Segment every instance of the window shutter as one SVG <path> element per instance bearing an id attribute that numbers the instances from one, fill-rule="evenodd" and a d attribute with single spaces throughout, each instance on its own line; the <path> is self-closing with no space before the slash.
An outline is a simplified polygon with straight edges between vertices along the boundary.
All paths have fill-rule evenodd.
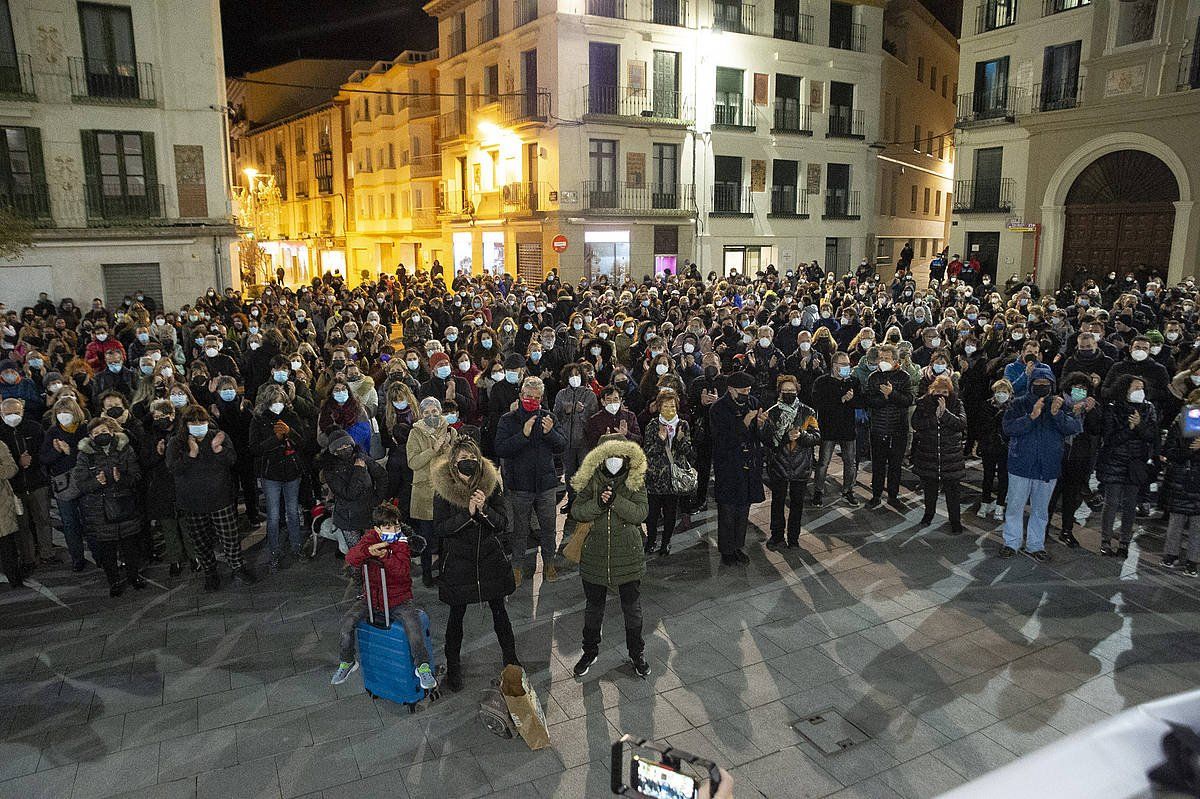
<path id="1" fill-rule="evenodd" d="M 154 134 L 149 132 L 140 133 L 142 144 L 143 162 L 147 196 L 146 200 L 148 209 L 153 217 L 160 217 L 165 215 L 166 210 L 163 206 L 165 197 L 165 193 L 158 184 Z"/>
<path id="2" fill-rule="evenodd" d="M 30 162 L 31 179 L 33 183 L 32 188 L 34 206 L 39 217 L 49 217 L 49 198 L 46 183 L 43 152 L 39 128 L 26 128 L 25 133 Z"/>
<path id="3" fill-rule="evenodd" d="M 85 197 L 87 209 L 87 217 L 92 218 L 98 218 L 102 217 L 103 190 L 101 185 L 100 172 L 100 164 L 96 130 L 81 130 L 82 147 L 85 177 Z"/>

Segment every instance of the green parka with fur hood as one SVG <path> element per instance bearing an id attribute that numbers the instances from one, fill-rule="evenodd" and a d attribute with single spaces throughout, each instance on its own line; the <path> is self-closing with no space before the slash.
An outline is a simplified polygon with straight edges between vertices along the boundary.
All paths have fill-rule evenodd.
<path id="1" fill-rule="evenodd" d="M 585 458 L 572 479 L 572 485 L 577 493 L 570 515 L 578 522 L 592 522 L 592 527 L 583 546 L 579 573 L 584 581 L 615 589 L 624 584 L 641 579 L 645 572 L 642 526 L 648 514 L 648 500 L 644 485 L 647 466 L 645 454 L 639 445 L 615 433 L 601 438 L 598 444 Z M 605 467 L 605 460 L 612 457 L 620 457 L 625 462 L 615 476 Z M 603 503 L 600 496 L 611 486 L 613 493 L 609 502 Z"/>

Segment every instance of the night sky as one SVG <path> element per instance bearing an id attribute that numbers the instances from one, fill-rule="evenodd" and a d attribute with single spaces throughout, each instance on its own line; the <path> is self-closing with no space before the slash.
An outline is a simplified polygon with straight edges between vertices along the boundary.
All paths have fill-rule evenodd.
<path id="1" fill-rule="evenodd" d="M 421 11 L 423 0 L 221 0 L 227 75 L 239 75 L 248 70 L 274 65 L 297 57 L 320 57 L 382 60 L 393 58 L 406 49 L 428 49 L 436 46 L 436 24 Z M 957 36 L 963 0 L 921 0 Z"/>

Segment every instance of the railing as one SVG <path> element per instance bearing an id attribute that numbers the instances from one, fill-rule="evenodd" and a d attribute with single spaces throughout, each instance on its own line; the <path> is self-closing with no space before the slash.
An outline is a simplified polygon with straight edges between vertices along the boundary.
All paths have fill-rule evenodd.
<path id="1" fill-rule="evenodd" d="M 467 49 L 466 42 L 466 32 L 465 28 L 452 28 L 449 33 L 449 51 L 448 55 L 451 57 L 461 54 Z"/>
<path id="2" fill-rule="evenodd" d="M 25 53 L 7 52 L 0 52 L 0 94 L 27 96 L 34 96 L 35 92 L 33 82 L 30 55 Z"/>
<path id="3" fill-rule="evenodd" d="M 953 213 L 1006 213 L 1011 211 L 1013 206 L 1012 196 L 1015 188 L 1015 181 L 1012 177 L 986 180 L 956 180 L 953 201 Z"/>
<path id="4" fill-rule="evenodd" d="M 1014 122 L 1020 104 L 1026 93 L 1026 89 L 1006 85 L 993 89 L 961 94 L 957 97 L 957 107 L 956 126 L 965 127 L 974 124 L 990 122 Z"/>
<path id="5" fill-rule="evenodd" d="M 860 218 L 860 192 L 837 189 L 825 191 L 825 210 L 822 219 L 847 220 L 855 220 Z"/>
<path id="6" fill-rule="evenodd" d="M 861 139 L 865 138 L 865 112 L 861 109 L 853 109 L 849 107 L 830 105 L 828 117 L 827 138 L 850 138 Z"/>
<path id="7" fill-rule="evenodd" d="M 1075 76 L 1068 79 L 1046 83 L 1038 83 L 1033 86 L 1030 108 L 1032 112 L 1041 112 L 1070 109 L 1078 107 L 1082 104 L 1083 94 L 1083 77 Z"/>
<path id="8" fill-rule="evenodd" d="M 722 2 L 722 0 L 712 0 L 712 26 L 714 30 L 737 33 L 751 34 L 755 33 L 755 8 L 753 4 L 734 2 Z"/>
<path id="9" fill-rule="evenodd" d="M 514 27 L 521 27 L 535 20 L 539 16 L 538 0 L 515 0 L 514 7 Z"/>
<path id="10" fill-rule="evenodd" d="M 1176 91 L 1187 91 L 1200 88 L 1200 66 L 1195 63 L 1196 58 L 1194 49 L 1181 53 L 1177 74 Z"/>
<path id="11" fill-rule="evenodd" d="M 645 121 L 664 120 L 672 122 L 689 122 L 694 120 L 694 105 L 691 97 L 674 91 L 653 91 L 649 89 L 620 86 L 589 85 L 584 87 L 586 102 L 585 114 L 614 116 Z"/>
<path id="12" fill-rule="evenodd" d="M 496 38 L 499 34 L 499 19 L 497 14 L 491 13 L 483 15 L 478 22 L 478 43 L 481 44 Z"/>
<path id="13" fill-rule="evenodd" d="M 112 63 L 104 60 L 69 57 L 69 66 L 72 95 L 74 99 L 88 98 L 133 103 L 154 103 L 157 98 L 152 65 L 144 62 Z"/>
<path id="14" fill-rule="evenodd" d="M 750 216 L 753 212 L 752 200 L 750 189 L 739 182 L 714 182 L 713 189 L 711 215 L 722 216 Z"/>
<path id="15" fill-rule="evenodd" d="M 48 222 L 52 219 L 50 208 L 49 192 L 47 184 L 40 182 L 25 186 L 0 185 L 0 207 L 19 218 L 35 223 Z"/>
<path id="16" fill-rule="evenodd" d="M 865 25 L 858 23 L 841 23 L 837 24 L 831 24 L 829 38 L 829 46 L 833 48 L 858 52 L 863 52 L 865 48 Z"/>
<path id="17" fill-rule="evenodd" d="M 415 95 L 408 98 L 407 105 L 410 119 L 429 116 L 435 113 L 439 110 L 439 98 L 431 95 Z"/>
<path id="18" fill-rule="evenodd" d="M 433 228 L 438 226 L 437 216 L 439 208 L 431 207 L 423 207 L 412 209 L 412 223 L 414 228 L 419 229 Z"/>
<path id="19" fill-rule="evenodd" d="M 756 126 L 756 120 L 754 106 L 751 99 L 741 95 L 728 94 L 723 96 L 719 96 L 714 107 L 714 127 L 745 127 L 752 128 Z"/>
<path id="20" fill-rule="evenodd" d="M 439 124 L 440 138 L 445 139 L 450 139 L 460 137 L 465 135 L 467 131 L 467 113 L 465 108 L 459 108 L 443 114 L 439 118 Z"/>
<path id="21" fill-rule="evenodd" d="M 626 12 L 626 4 L 625 0 L 586 0 L 585 10 L 588 15 L 598 16 L 619 19 L 627 19 Z"/>
<path id="22" fill-rule="evenodd" d="M 650 11 L 650 17 L 648 21 L 658 24 L 680 27 L 689 27 L 689 11 L 687 0 L 649 0 L 652 4 Z"/>
<path id="23" fill-rule="evenodd" d="M 431 154 L 416 156 L 411 158 L 409 163 L 411 176 L 415 178 L 437 176 L 441 175 L 442 158 L 440 153 Z"/>
<path id="24" fill-rule="evenodd" d="M 314 176 L 317 182 L 318 192 L 322 194 L 331 194 L 333 190 L 333 155 L 331 151 L 321 150 L 313 154 L 314 164 Z"/>
<path id="25" fill-rule="evenodd" d="M 1017 5 L 1016 0 L 988 0 L 977 7 L 975 33 L 979 34 L 1013 25 L 1017 20 Z"/>
<path id="26" fill-rule="evenodd" d="M 811 118 L 811 108 L 806 105 L 800 105 L 798 101 L 775 97 L 773 133 L 796 133 L 808 135 L 812 135 Z"/>
<path id="27" fill-rule="evenodd" d="M 814 23 L 813 15 L 783 13 L 777 10 L 775 14 L 774 29 L 774 38 L 796 42 L 809 44 L 813 43 Z"/>
<path id="28" fill-rule="evenodd" d="M 504 185 L 501 191 L 501 200 L 504 213 L 513 214 L 531 213 L 547 210 L 550 204 L 548 200 L 549 194 L 548 184 L 544 182 L 535 181 L 531 182 L 516 182 Z"/>
<path id="29" fill-rule="evenodd" d="M 140 188 L 142 193 L 115 192 L 113 187 L 88 181 L 85 187 L 88 219 L 95 221 L 149 220 L 163 217 L 165 204 L 165 190 L 163 184 L 146 184 Z"/>
<path id="30" fill-rule="evenodd" d="M 809 218 L 808 193 L 799 191 L 797 186 L 789 185 L 771 186 L 771 216 L 780 217 Z"/>
<path id="31" fill-rule="evenodd" d="M 525 122 L 544 122 L 550 117 L 551 95 L 548 89 L 539 87 L 534 91 L 524 91 L 519 93 L 506 95 L 501 98 L 502 115 L 506 124 L 515 124 Z"/>
<path id="32" fill-rule="evenodd" d="M 610 211 L 652 213 L 691 213 L 695 207 L 693 186 L 689 184 L 671 184 L 636 186 L 620 186 L 608 181 L 584 181 L 584 207 L 591 211 Z"/>
<path id="33" fill-rule="evenodd" d="M 1084 7 L 1090 5 L 1091 0 L 1043 0 L 1043 16 L 1049 16 L 1078 8 Z"/>

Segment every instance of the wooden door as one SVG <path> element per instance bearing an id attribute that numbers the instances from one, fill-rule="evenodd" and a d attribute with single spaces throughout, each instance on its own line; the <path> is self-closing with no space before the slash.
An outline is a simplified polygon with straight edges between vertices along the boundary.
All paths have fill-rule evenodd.
<path id="1" fill-rule="evenodd" d="M 1100 281 L 1108 271 L 1123 272 L 1128 269 L 1165 272 L 1168 266 L 1174 223 L 1174 206 L 1170 203 L 1147 203 L 1143 204 L 1108 204 L 1067 206 L 1061 277 L 1063 282 L 1090 277 Z"/>

